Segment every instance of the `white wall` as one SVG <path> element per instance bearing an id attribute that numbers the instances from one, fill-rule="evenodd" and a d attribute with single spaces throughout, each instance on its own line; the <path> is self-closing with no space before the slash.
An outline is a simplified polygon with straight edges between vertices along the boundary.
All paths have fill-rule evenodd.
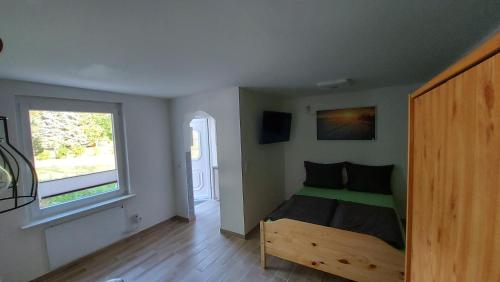
<path id="1" fill-rule="evenodd" d="M 246 89 L 240 89 L 241 144 L 242 148 L 243 172 L 243 191 L 245 222 L 245 232 L 247 233 L 257 226 L 259 221 L 275 209 L 284 199 L 284 150 L 283 143 L 266 144 L 262 145 L 259 142 L 263 111 L 267 110 L 274 111 L 280 111 L 282 103 L 280 99 L 263 94 L 256 93 Z"/>
<path id="2" fill-rule="evenodd" d="M 80 89 L 4 80 L 0 80 L 0 115 L 6 115 L 9 119 L 9 126 L 13 134 L 16 128 L 15 95 L 24 95 L 71 98 L 122 103 L 124 114 L 130 173 L 130 185 L 132 190 L 137 196 L 125 202 L 124 206 L 127 215 L 140 214 L 143 218 L 140 230 L 144 229 L 167 219 L 175 215 L 174 193 L 173 189 L 169 129 L 168 101 L 164 99 L 114 94 L 107 92 L 91 91 Z M 22 231 L 19 227 L 27 222 L 26 207 L 4 214 L 0 215 L 0 278 L 4 281 L 27 281 L 48 272 L 48 261 L 43 234 L 44 227 L 40 227 Z M 11 135 L 13 144 L 19 144 L 19 139 L 16 133 Z M 97 213 L 88 217 L 98 219 L 101 215 Z M 123 230 L 127 230 L 130 226 L 122 226 Z M 99 230 L 95 230 L 95 235 L 99 237 Z M 87 226 L 79 226 L 83 229 Z"/>
<path id="3" fill-rule="evenodd" d="M 173 139 L 174 167 L 176 194 L 177 214 L 184 217 L 190 217 L 188 191 L 186 163 L 186 154 L 190 149 L 189 145 L 191 138 L 188 122 L 194 117 L 196 112 L 205 112 L 214 118 L 216 123 L 217 157 L 219 169 L 219 180 L 221 215 L 221 229 L 244 235 L 243 195 L 242 186 L 240 128 L 239 97 L 238 88 L 230 88 L 212 92 L 172 99 L 170 103 L 170 119 Z"/>
<path id="4" fill-rule="evenodd" d="M 305 170 L 302 163 L 306 160 L 316 162 L 332 162 L 349 161 L 357 163 L 373 165 L 394 164 L 395 168 L 393 172 L 392 187 L 401 216 L 405 216 L 406 200 L 406 171 L 407 149 L 407 103 L 408 95 L 416 86 L 410 85 L 375 89 L 359 92 L 352 92 L 290 99 L 285 102 L 285 109 L 293 112 L 291 136 L 291 141 L 285 144 L 285 193 L 287 198 L 300 189 L 305 178 Z M 376 127 L 376 141 L 318 141 L 316 137 L 316 110 L 323 110 L 365 106 L 377 106 Z M 306 112 L 306 106 L 310 106 L 312 111 Z"/>
<path id="5" fill-rule="evenodd" d="M 252 229 L 259 220 L 301 187 L 305 175 L 303 165 L 304 160 L 323 162 L 349 161 L 367 164 L 396 164 L 392 185 L 400 208 L 404 212 L 406 193 L 406 157 L 407 95 L 415 86 L 402 86 L 370 90 L 357 93 L 348 93 L 309 97 L 280 99 L 260 95 L 245 89 L 232 88 L 174 99 L 169 102 L 164 99 L 142 97 L 79 89 L 5 80 L 0 80 L 0 115 L 8 116 L 11 129 L 16 128 L 15 95 L 24 95 L 69 98 L 122 103 L 125 117 L 125 126 L 128 150 L 131 188 L 138 195 L 124 204 L 127 215 L 138 213 L 144 218 L 140 230 L 151 226 L 175 215 L 189 217 L 185 160 L 190 138 L 188 123 L 197 111 L 208 112 L 216 121 L 216 127 L 221 198 L 221 228 L 243 235 Z M 48 263 L 42 227 L 22 231 L 19 227 L 27 222 L 26 209 L 20 209 L 0 216 L 0 277 L 5 281 L 26 281 L 48 272 Z M 315 111 L 328 109 L 377 105 L 377 141 L 316 141 Z M 262 110 L 283 110 L 293 112 L 291 142 L 280 144 L 258 145 L 258 138 Z M 12 134 L 12 143 L 19 144 L 18 134 Z M 311 114 L 306 111 L 308 104 L 311 108 Z M 98 219 L 100 214 L 89 215 Z M 175 175 L 175 187 L 172 183 Z M 130 226 L 123 226 L 124 231 Z"/>

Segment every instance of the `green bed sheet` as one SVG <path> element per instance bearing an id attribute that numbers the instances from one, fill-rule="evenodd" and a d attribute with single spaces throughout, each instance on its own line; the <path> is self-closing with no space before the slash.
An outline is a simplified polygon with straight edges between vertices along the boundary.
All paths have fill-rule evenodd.
<path id="1" fill-rule="evenodd" d="M 330 189 L 310 187 L 305 186 L 296 194 L 298 195 L 319 197 L 333 199 L 358 203 L 376 206 L 392 208 L 396 210 L 394 199 L 392 195 L 379 194 L 362 192 L 351 191 L 346 189 Z"/>

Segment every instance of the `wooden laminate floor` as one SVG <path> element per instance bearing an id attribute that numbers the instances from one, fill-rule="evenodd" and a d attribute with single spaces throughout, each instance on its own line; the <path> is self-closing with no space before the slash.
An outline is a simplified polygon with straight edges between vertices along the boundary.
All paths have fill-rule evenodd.
<path id="1" fill-rule="evenodd" d="M 121 278 L 125 281 L 273 281 L 346 281 L 346 280 L 273 257 L 268 258 L 268 268 L 264 270 L 260 268 L 259 232 L 255 229 L 247 240 L 228 235 L 224 235 L 219 232 L 219 204 L 215 201 L 208 201 L 196 207 L 197 220 L 189 223 L 176 220 L 169 220 L 64 267 L 48 274 L 35 281 L 104 281 L 115 278 Z"/>

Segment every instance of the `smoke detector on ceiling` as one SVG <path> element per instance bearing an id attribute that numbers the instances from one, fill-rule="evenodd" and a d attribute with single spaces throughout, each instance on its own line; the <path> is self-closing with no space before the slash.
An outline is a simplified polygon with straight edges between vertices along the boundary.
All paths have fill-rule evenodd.
<path id="1" fill-rule="evenodd" d="M 354 83 L 352 79 L 348 78 L 344 78 L 346 79 L 341 79 L 329 81 L 325 81 L 317 83 L 317 87 L 325 89 L 335 89 L 349 86 L 353 84 Z"/>

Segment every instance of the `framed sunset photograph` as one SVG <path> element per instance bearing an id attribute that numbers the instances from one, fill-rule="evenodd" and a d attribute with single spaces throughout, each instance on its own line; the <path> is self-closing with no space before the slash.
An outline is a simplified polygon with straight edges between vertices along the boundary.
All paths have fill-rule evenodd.
<path id="1" fill-rule="evenodd" d="M 375 140 L 376 136 L 376 107 L 371 107 L 349 108 L 317 111 L 317 140 Z"/>

